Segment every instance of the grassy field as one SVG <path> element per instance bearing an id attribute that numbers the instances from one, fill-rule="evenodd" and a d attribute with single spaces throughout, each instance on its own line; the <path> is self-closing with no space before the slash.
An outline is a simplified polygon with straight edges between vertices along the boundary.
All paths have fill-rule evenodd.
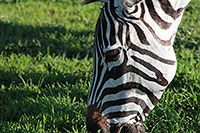
<path id="1" fill-rule="evenodd" d="M 86 102 L 92 76 L 92 49 L 94 30 L 99 12 L 100 3 L 82 6 L 79 0 L 15 0 L 18 2 L 12 2 L 12 0 L 0 0 L 0 96 L 0 132 L 70 132 L 83 133 L 87 132 L 85 124 L 85 114 Z M 200 18 L 199 14 L 200 4 L 200 0 L 192 0 L 185 13 L 176 38 L 174 47 L 177 55 L 178 65 L 176 76 L 151 114 L 145 122 L 145 127 L 147 132 L 200 132 Z"/>

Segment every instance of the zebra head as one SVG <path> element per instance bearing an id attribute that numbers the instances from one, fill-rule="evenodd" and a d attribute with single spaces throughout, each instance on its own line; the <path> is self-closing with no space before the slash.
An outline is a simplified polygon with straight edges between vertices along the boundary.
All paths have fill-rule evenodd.
<path id="1" fill-rule="evenodd" d="M 174 51 L 172 47 L 177 29 L 182 17 L 185 8 L 190 0 L 86 0 L 85 3 L 100 1 L 105 3 L 101 11 L 96 27 L 94 44 L 93 67 L 93 77 L 87 103 L 87 127 L 89 131 L 96 132 L 100 129 L 106 133 L 117 133 L 122 131 L 131 133 L 136 132 L 146 132 L 143 126 L 143 122 L 148 115 L 155 106 L 161 97 L 165 89 L 174 77 L 176 70 L 176 59 Z"/>

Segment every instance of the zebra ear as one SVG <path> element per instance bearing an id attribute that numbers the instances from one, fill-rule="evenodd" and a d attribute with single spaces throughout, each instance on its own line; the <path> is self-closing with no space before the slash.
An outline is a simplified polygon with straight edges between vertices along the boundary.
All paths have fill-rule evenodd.
<path id="1" fill-rule="evenodd" d="M 84 4 L 87 4 L 97 2 L 107 2 L 109 0 L 84 0 Z"/>

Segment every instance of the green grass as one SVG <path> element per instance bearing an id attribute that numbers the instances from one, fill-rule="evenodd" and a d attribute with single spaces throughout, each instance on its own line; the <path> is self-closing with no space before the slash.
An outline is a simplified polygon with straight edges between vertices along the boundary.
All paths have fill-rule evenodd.
<path id="1" fill-rule="evenodd" d="M 4 0 L 5 2 L 0 1 L 0 95 L 0 132 L 82 132 L 86 132 L 85 119 L 85 112 L 87 96 L 92 76 L 92 48 L 95 25 L 98 18 L 100 3 L 82 6 L 79 0 L 22 0 L 17 0 L 17 2 L 11 2 L 15 0 Z M 176 76 L 164 94 L 162 98 L 145 122 L 146 132 L 200 132 L 200 36 L 200 19 L 199 14 L 200 4 L 200 0 L 192 0 L 185 13 L 176 38 L 174 47 L 177 55 L 178 65 Z"/>

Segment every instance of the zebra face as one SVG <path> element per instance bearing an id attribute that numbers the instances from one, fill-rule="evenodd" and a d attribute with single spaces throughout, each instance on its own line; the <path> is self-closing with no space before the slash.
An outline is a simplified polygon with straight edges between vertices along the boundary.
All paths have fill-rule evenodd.
<path id="1" fill-rule="evenodd" d="M 145 119 L 158 102 L 162 95 L 165 89 L 172 80 L 176 71 L 176 57 L 172 46 L 176 32 L 184 10 L 190 0 L 177 0 L 177 2 L 173 0 L 103 0 L 105 3 L 101 11 L 96 27 L 94 45 L 93 68 L 93 76 L 87 104 L 87 128 L 92 132 L 97 132 L 98 129 L 103 129 L 104 132 L 110 132 L 117 133 L 123 130 L 126 132 L 144 132 L 144 128 L 142 125 Z"/>

